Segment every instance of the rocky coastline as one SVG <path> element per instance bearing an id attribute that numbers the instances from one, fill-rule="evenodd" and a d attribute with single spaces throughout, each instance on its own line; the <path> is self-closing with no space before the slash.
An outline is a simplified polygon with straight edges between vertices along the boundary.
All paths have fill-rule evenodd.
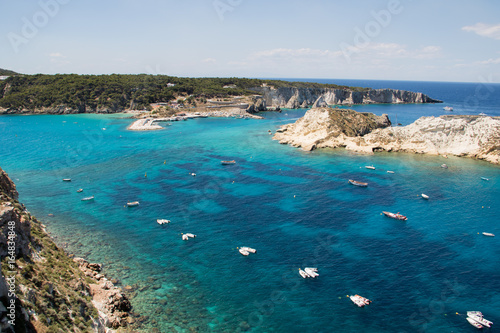
<path id="1" fill-rule="evenodd" d="M 496 164 L 500 164 L 500 117 L 461 115 L 449 115 L 437 117 L 422 117 L 406 127 L 390 127 L 390 122 L 386 114 L 379 117 L 370 114 L 360 113 L 353 110 L 324 108 L 315 108 L 306 112 L 304 116 L 292 124 L 287 124 L 278 129 L 273 138 L 283 144 L 288 144 L 309 151 L 319 148 L 333 148 L 342 147 L 353 151 L 371 154 L 378 151 L 415 153 L 419 154 L 450 155 L 468 157 L 484 160 Z M 371 124 L 372 119 L 376 122 L 378 118 L 378 125 Z"/>
<path id="2" fill-rule="evenodd" d="M 14 184 L 5 172 L 0 167 L 0 257 L 2 264 L 2 274 L 0 278 L 0 332 L 30 332 L 63 331 L 107 333 L 116 332 L 130 323 L 129 317 L 131 305 L 125 293 L 102 274 L 102 265 L 88 262 L 80 257 L 74 259 L 56 245 L 45 230 L 45 226 L 27 211 L 26 207 L 18 202 L 18 194 Z"/>
<path id="3" fill-rule="evenodd" d="M 442 103 L 442 101 L 431 98 L 423 93 L 392 89 L 363 89 L 359 90 L 327 88 L 307 88 L 281 87 L 276 89 L 272 87 L 261 87 L 251 89 L 262 95 L 267 107 L 291 108 L 322 107 L 330 105 L 378 104 L 435 103 Z"/>

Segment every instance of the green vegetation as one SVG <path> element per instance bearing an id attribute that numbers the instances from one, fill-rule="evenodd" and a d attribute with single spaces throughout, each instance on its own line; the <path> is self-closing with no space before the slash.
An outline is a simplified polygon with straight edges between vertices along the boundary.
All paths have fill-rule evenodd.
<path id="1" fill-rule="evenodd" d="M 13 71 L 0 68 L 0 76 L 7 76 L 18 75 L 20 74 Z"/>
<path id="2" fill-rule="evenodd" d="M 103 110 L 115 112 L 126 109 L 148 109 L 151 103 L 175 101 L 178 97 L 188 97 L 187 103 L 194 105 L 195 99 L 224 98 L 233 96 L 252 95 L 257 93 L 250 88 L 260 87 L 264 84 L 278 88 L 282 87 L 311 88 L 332 88 L 361 90 L 365 88 L 353 88 L 329 84 L 238 78 L 185 78 L 162 75 L 89 75 L 63 74 L 53 75 L 24 75 L 12 76 L 0 82 L 0 107 L 6 108 L 31 110 L 64 106 L 75 109 L 81 112 L 92 112 Z M 236 88 L 223 87 L 234 84 Z"/>
<path id="3" fill-rule="evenodd" d="M 30 258 L 18 258 L 17 263 L 16 285 L 24 287 L 16 292 L 22 301 L 22 306 L 26 309 L 35 313 L 39 320 L 35 326 L 42 331 L 51 332 L 87 332 L 92 331 L 93 320 L 98 318 L 97 311 L 91 303 L 91 299 L 85 287 L 91 280 L 83 274 L 76 263 L 62 250 L 58 248 L 46 233 L 42 230 L 41 225 L 34 217 L 29 216 L 31 227 L 31 244 L 32 250 L 37 252 L 40 260 L 34 261 Z M 2 270 L 7 270 L 6 258 L 2 264 Z M 3 271 L 4 277 L 7 272 Z"/>

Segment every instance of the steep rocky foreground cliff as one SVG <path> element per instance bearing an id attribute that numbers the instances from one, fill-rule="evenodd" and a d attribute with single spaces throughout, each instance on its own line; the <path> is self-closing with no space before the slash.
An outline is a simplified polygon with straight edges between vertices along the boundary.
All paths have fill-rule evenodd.
<path id="1" fill-rule="evenodd" d="M 449 115 L 437 117 L 423 117 L 406 127 L 387 127 L 387 122 L 383 122 L 382 126 L 369 125 L 369 120 L 377 116 L 358 113 L 352 110 L 317 108 L 308 111 L 303 118 L 299 119 L 296 123 L 282 126 L 277 132 L 273 138 L 283 144 L 289 144 L 307 150 L 318 148 L 329 147 L 333 148 L 340 147 L 360 152 L 371 153 L 378 151 L 420 153 L 439 155 L 446 155 L 465 156 L 484 160 L 494 163 L 500 163 L 500 117 Z"/>
<path id="2" fill-rule="evenodd" d="M 282 87 L 275 89 L 272 87 L 261 87 L 253 89 L 262 95 L 268 107 L 292 108 L 321 107 L 332 105 L 373 104 L 391 103 L 393 104 L 412 103 L 443 103 L 439 100 L 433 99 L 422 93 L 391 89 L 362 89 L 358 90 L 346 89 L 324 88 L 306 88 Z"/>
<path id="3" fill-rule="evenodd" d="M 102 265 L 89 263 L 82 259 L 72 259 L 52 241 L 44 229 L 43 225 L 18 202 L 18 194 L 14 184 L 4 171 L 0 167 L 0 256 L 2 273 L 0 277 L 0 332 L 112 332 L 121 326 L 126 326 L 129 312 L 131 308 L 130 303 L 124 293 L 100 273 Z"/>

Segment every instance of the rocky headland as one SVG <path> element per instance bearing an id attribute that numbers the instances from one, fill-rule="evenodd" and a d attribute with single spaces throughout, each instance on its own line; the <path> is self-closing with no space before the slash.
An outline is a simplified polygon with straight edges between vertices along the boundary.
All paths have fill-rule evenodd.
<path id="1" fill-rule="evenodd" d="M 81 258 L 73 259 L 55 244 L 46 232 L 44 227 L 18 200 L 18 195 L 15 185 L 4 171 L 0 167 L 0 256 L 2 272 L 0 279 L 0 332 L 114 332 L 126 326 L 131 306 L 125 294 L 101 273 L 101 264 L 89 263 Z"/>
<path id="2" fill-rule="evenodd" d="M 273 138 L 283 144 L 289 144 L 309 151 L 318 148 L 334 148 L 341 147 L 358 152 L 371 153 L 379 151 L 417 153 L 424 154 L 465 156 L 488 161 L 496 164 L 500 163 L 500 117 L 462 115 L 449 115 L 437 117 L 424 117 L 420 118 L 410 125 L 402 127 L 392 127 L 387 115 L 379 116 L 366 113 L 359 113 L 353 110 L 325 108 L 315 108 L 306 112 L 305 116 L 291 124 L 287 124 L 278 129 Z"/>
<path id="3" fill-rule="evenodd" d="M 357 90 L 348 88 L 344 89 L 326 88 L 307 88 L 285 87 L 276 88 L 270 87 L 261 87 L 251 89 L 262 95 L 267 107 L 292 108 L 323 107 L 330 105 L 376 104 L 390 103 L 394 104 L 415 103 L 442 103 L 442 101 L 431 98 L 423 93 L 392 89 L 361 89 Z"/>

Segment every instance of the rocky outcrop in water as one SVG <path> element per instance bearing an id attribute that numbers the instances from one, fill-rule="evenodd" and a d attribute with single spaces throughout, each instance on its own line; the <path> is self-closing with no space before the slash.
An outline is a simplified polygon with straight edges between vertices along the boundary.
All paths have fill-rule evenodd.
<path id="1" fill-rule="evenodd" d="M 308 150 L 326 147 L 336 148 L 341 147 L 360 152 L 371 153 L 378 151 L 420 153 L 444 155 L 466 156 L 479 159 L 483 159 L 492 163 L 500 163 L 500 117 L 494 117 L 457 115 L 449 115 L 437 117 L 423 117 L 406 127 L 386 127 L 387 123 L 377 127 L 367 125 L 366 121 L 354 121 L 362 115 L 355 116 L 351 111 L 333 110 L 326 108 L 310 109 L 304 116 L 295 123 L 282 126 L 277 132 L 273 138 L 283 144 L 288 144 Z"/>
<path id="2" fill-rule="evenodd" d="M 275 89 L 272 87 L 261 87 L 252 89 L 262 95 L 266 102 L 267 106 L 272 107 L 290 108 L 321 107 L 329 105 L 375 104 L 388 103 L 396 104 L 409 103 L 443 103 L 439 100 L 433 99 L 422 93 L 391 89 L 366 89 L 360 90 L 325 88 L 306 88 L 282 87 Z"/>

